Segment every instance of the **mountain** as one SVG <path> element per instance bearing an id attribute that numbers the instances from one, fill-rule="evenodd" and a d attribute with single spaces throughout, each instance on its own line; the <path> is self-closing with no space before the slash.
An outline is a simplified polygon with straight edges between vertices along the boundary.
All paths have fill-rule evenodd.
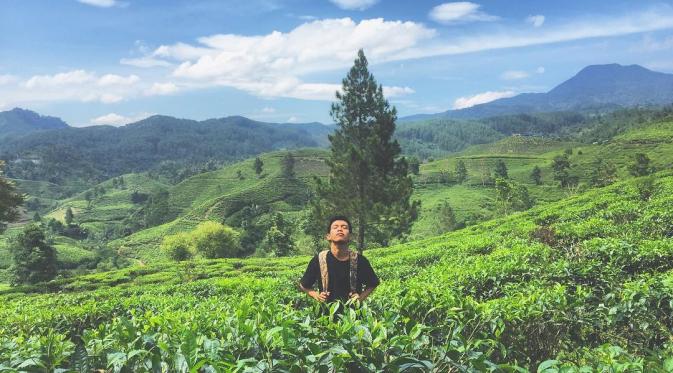
<path id="1" fill-rule="evenodd" d="M 597 109 L 608 110 L 624 107 L 662 105 L 673 104 L 673 75 L 649 70 L 639 65 L 630 65 L 608 64 L 587 66 L 574 76 L 546 93 L 526 93 L 459 110 L 450 110 L 442 113 L 413 115 L 399 119 L 403 121 L 414 121 L 437 118 L 450 118 L 457 119 L 480 118 L 502 115 L 559 111 L 573 111 Z"/>
<path id="2" fill-rule="evenodd" d="M 8 160 L 7 175 L 14 178 L 49 181 L 60 185 L 65 181 L 98 182 L 114 176 L 132 172 L 140 172 L 161 167 L 170 167 L 177 173 L 182 168 L 209 162 L 227 163 L 274 150 L 321 146 L 325 144 L 328 133 L 332 131 L 331 127 L 314 123 L 302 124 L 281 124 L 260 122 L 238 116 L 199 121 L 156 115 L 122 127 L 100 126 L 77 128 L 68 126 L 47 132 L 43 131 L 32 132 L 19 137 L 0 138 L 0 159 Z M 32 162 L 19 161 L 28 157 Z"/>
<path id="3" fill-rule="evenodd" d="M 36 131 L 67 128 L 69 127 L 65 122 L 58 118 L 49 116 L 43 116 L 32 111 L 19 108 L 15 108 L 11 110 L 0 112 L 0 139 L 9 135 L 22 135 Z"/>

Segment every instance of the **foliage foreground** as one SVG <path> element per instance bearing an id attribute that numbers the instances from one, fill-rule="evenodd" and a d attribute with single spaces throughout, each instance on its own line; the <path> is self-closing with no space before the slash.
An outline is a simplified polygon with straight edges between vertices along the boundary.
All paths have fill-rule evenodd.
<path id="1" fill-rule="evenodd" d="M 6 289 L 0 297 L 0 371 L 57 371 L 178 372 L 345 371 L 347 366 L 357 365 L 361 371 L 433 371 L 437 372 L 504 371 L 573 372 L 596 371 L 672 371 L 673 361 L 673 174 L 659 174 L 653 179 L 641 178 L 592 191 L 577 197 L 426 240 L 366 252 L 383 283 L 364 305 L 346 312 L 342 320 L 330 323 L 329 316 L 319 316 L 317 306 L 294 287 L 309 257 L 252 260 L 206 260 L 177 265 L 161 264 L 87 276 L 47 284 L 52 294 L 33 293 L 37 288 Z"/>

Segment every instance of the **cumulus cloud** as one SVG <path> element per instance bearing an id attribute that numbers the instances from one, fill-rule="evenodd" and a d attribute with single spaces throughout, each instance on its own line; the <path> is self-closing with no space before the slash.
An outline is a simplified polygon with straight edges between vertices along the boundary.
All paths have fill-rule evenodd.
<path id="1" fill-rule="evenodd" d="M 304 74 L 350 67 L 360 47 L 364 49 L 369 59 L 379 62 L 398 59 L 400 54 L 417 46 L 423 41 L 435 37 L 436 32 L 418 23 L 373 19 L 356 22 L 349 18 L 321 20 L 305 23 L 286 33 L 275 31 L 263 36 L 246 36 L 231 34 L 221 34 L 198 38 L 199 45 L 189 45 L 182 43 L 158 47 L 152 55 L 176 61 L 178 65 L 172 73 L 175 78 L 199 84 L 231 86 L 263 97 L 288 97 L 304 99 L 329 100 L 334 99 L 334 93 L 341 88 L 339 84 L 303 82 L 300 78 Z M 410 88 L 396 88 L 390 90 L 392 94 L 409 93 Z"/>
<path id="2" fill-rule="evenodd" d="M 158 95 L 169 95 L 175 93 L 179 90 L 175 84 L 171 82 L 165 83 L 154 83 L 151 88 L 145 91 L 145 94 L 149 96 Z"/>
<path id="3" fill-rule="evenodd" d="M 532 24 L 535 28 L 540 27 L 544 24 L 545 20 L 545 16 L 543 15 L 532 15 L 526 18 L 526 22 Z"/>
<path id="4" fill-rule="evenodd" d="M 120 102 L 128 97 L 137 95 L 140 79 L 137 75 L 131 75 L 125 76 L 113 74 L 98 75 L 92 72 L 80 69 L 49 75 L 35 75 L 20 83 L 18 89 L 6 92 L 0 91 L 0 99 L 6 93 L 9 101 L 16 104 L 46 101 L 71 101 L 113 103 Z"/>
<path id="5" fill-rule="evenodd" d="M 133 123 L 142 120 L 154 114 L 151 113 L 142 113 L 137 115 L 129 116 L 125 116 L 114 113 L 110 113 L 105 115 L 94 118 L 90 120 L 91 124 L 121 126 L 129 123 Z"/>
<path id="6" fill-rule="evenodd" d="M 513 91 L 508 90 L 506 91 L 489 91 L 481 93 L 471 96 L 461 97 L 455 100 L 453 107 L 453 109 L 462 109 L 489 102 L 499 99 L 504 98 L 511 97 L 517 94 Z"/>
<path id="7" fill-rule="evenodd" d="M 501 79 L 508 80 L 515 80 L 527 78 L 529 75 L 526 71 L 516 70 L 508 70 L 510 71 L 506 71 L 501 74 Z"/>
<path id="8" fill-rule="evenodd" d="M 470 2 L 451 2 L 437 5 L 429 12 L 429 17 L 436 22 L 448 24 L 481 21 L 493 21 L 499 19 L 499 17 L 487 14 L 479 10 L 481 6 L 478 4 Z"/>
<path id="9" fill-rule="evenodd" d="M 348 10 L 364 10 L 376 4 L 380 0 L 329 0 L 340 8 Z"/>
<path id="10" fill-rule="evenodd" d="M 105 8 L 112 7 L 119 4 L 117 1 L 113 0 L 76 0 L 79 2 L 88 5 Z"/>

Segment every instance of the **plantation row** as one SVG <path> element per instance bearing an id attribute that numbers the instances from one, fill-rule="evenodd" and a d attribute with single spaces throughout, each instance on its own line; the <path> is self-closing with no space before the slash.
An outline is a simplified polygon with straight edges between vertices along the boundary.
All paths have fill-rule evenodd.
<path id="1" fill-rule="evenodd" d="M 344 370 L 347 364 L 357 364 L 362 371 L 628 371 L 670 371 L 673 365 L 673 178 L 670 172 L 617 184 L 562 201 L 430 239 L 365 252 L 383 282 L 364 305 L 346 313 L 342 321 L 331 323 L 328 316 L 319 316 L 315 303 L 297 290 L 296 285 L 309 257 L 266 259 L 195 261 L 173 267 L 163 264 L 66 279 L 47 285 L 57 293 L 38 294 L 39 287 L 6 289 L 0 297 L 0 371 L 89 371 L 102 368 L 120 372 L 149 371 L 314 371 Z"/>

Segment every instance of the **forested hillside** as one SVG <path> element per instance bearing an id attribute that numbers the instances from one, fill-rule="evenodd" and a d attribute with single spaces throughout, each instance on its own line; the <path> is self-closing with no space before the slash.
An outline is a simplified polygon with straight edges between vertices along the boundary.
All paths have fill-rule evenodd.
<path id="1" fill-rule="evenodd" d="M 207 120 L 202 122 L 157 115 L 122 127 L 98 126 L 79 128 L 68 128 L 37 132 L 0 142 L 0 159 L 8 160 L 7 175 L 11 178 L 47 181 L 67 185 L 74 185 L 74 190 L 83 183 L 94 185 L 107 179 L 127 173 L 152 170 L 167 177 L 175 179 L 180 172 L 189 174 L 190 166 L 202 166 L 209 162 L 224 164 L 273 150 L 324 145 L 329 128 L 319 124 L 275 124 L 259 122 L 241 117 L 231 117 Z"/>

